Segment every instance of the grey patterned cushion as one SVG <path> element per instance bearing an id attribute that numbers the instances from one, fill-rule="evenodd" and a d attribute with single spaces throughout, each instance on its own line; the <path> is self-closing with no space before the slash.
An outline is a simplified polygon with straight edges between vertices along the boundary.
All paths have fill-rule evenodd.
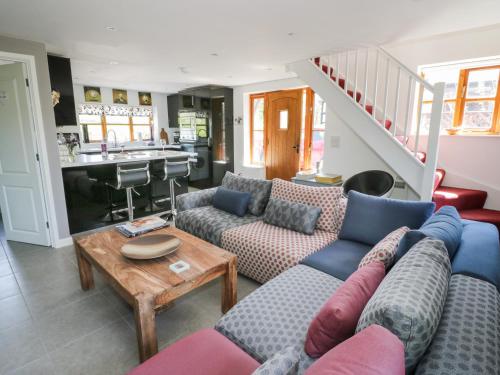
<path id="1" fill-rule="evenodd" d="M 309 324 L 324 303 L 343 282 L 331 276 L 304 265 L 298 265 L 284 272 L 264 285 L 242 300 L 220 319 L 215 328 L 260 362 L 264 362 L 280 351 L 287 347 L 291 346 L 300 351 L 304 345 L 305 338 Z"/>
<path id="2" fill-rule="evenodd" d="M 478 279 L 463 275 L 452 275 L 448 295 L 439 327 L 433 341 L 416 370 L 417 375 L 432 375 L 436 374 L 445 375 L 494 374 L 500 374 L 500 295 L 492 284 Z"/>
<path id="3" fill-rule="evenodd" d="M 211 188 L 209 189 L 201 190 L 180 195 L 176 197 L 176 206 L 178 212 L 185 211 L 190 209 L 212 205 L 212 200 L 218 188 Z"/>
<path id="4" fill-rule="evenodd" d="M 274 198 L 270 198 L 269 202 L 264 213 L 263 220 L 265 223 L 307 234 L 313 234 L 318 219 L 321 213 L 321 208 Z"/>
<path id="5" fill-rule="evenodd" d="M 237 175 L 227 171 L 222 181 L 222 185 L 229 189 L 235 190 L 243 192 L 247 192 L 251 194 L 251 199 L 249 205 L 249 212 L 257 216 L 262 215 L 268 202 L 272 186 L 272 182 L 267 180 L 248 178 Z"/>
<path id="6" fill-rule="evenodd" d="M 251 374 L 253 375 L 296 375 L 297 373 L 299 357 L 299 353 L 296 348 L 292 347 L 288 347 L 278 352 L 272 357 L 264 363 Z"/>
<path id="7" fill-rule="evenodd" d="M 373 324 L 378 324 L 388 329 L 401 339 L 405 346 L 405 360 L 407 371 L 411 372 L 429 345 L 437 329 L 446 299 L 451 271 L 451 267 L 447 250 L 443 241 L 425 238 L 412 247 L 408 253 L 398 262 L 381 283 L 377 290 L 366 306 L 358 323 L 356 333 Z"/>
<path id="8" fill-rule="evenodd" d="M 186 211 L 179 212 L 176 218 L 176 227 L 214 244 L 219 246 L 222 233 L 227 230 L 243 225 L 255 222 L 260 220 L 260 218 L 250 214 L 240 217 L 215 208 L 212 206 L 193 208 Z"/>

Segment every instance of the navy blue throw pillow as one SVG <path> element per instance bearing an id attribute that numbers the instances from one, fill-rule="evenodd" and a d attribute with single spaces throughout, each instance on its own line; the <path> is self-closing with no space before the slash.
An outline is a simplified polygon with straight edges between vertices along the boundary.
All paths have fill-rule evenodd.
<path id="1" fill-rule="evenodd" d="M 421 227 L 418 231 L 408 231 L 400 242 L 396 255 L 396 261 L 400 259 L 416 242 L 425 237 L 429 237 L 442 240 L 445 244 L 451 261 L 452 260 L 461 241 L 463 229 L 462 221 L 458 212 L 454 206 L 443 206 L 440 210 L 430 217 Z"/>
<path id="2" fill-rule="evenodd" d="M 247 192 L 242 192 L 225 188 L 223 187 L 219 187 L 216 192 L 213 198 L 213 206 L 216 208 L 241 217 L 246 214 L 251 197 L 251 194 Z"/>
<path id="3" fill-rule="evenodd" d="M 345 217 L 339 235 L 339 239 L 355 241 L 371 245 L 375 245 L 386 236 L 393 231 L 403 226 L 407 226 L 411 229 L 418 229 L 433 213 L 435 206 L 434 202 L 409 201 L 384 198 L 367 195 L 351 190 L 348 194 L 348 200 Z"/>

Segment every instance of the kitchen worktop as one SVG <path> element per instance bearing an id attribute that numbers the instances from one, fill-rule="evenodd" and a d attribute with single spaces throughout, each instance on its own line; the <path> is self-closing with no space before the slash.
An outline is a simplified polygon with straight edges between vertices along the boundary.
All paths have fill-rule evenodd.
<path id="1" fill-rule="evenodd" d="M 124 146 L 123 151 L 129 151 L 127 152 L 136 151 L 140 151 L 163 150 L 161 149 L 170 150 L 178 150 L 178 151 L 182 150 L 182 145 L 178 144 L 168 144 L 163 147 L 160 145 L 149 146 L 143 145 L 130 145 Z M 92 147 L 85 146 L 80 152 L 81 153 L 88 154 L 101 153 L 101 149 L 99 145 L 96 147 L 92 146 Z M 120 152 L 122 151 L 122 147 L 113 147 L 108 144 L 108 152 Z"/>
<path id="2" fill-rule="evenodd" d="M 169 150 L 161 151 L 163 150 L 149 150 L 147 151 L 138 151 L 118 153 L 111 153 L 106 157 L 104 157 L 100 154 L 78 154 L 73 160 L 69 158 L 61 161 L 61 167 L 63 168 L 84 167 L 89 166 L 109 164 L 114 164 L 126 162 L 140 161 L 155 160 L 172 158 L 180 156 L 186 156 L 195 159 L 197 154 L 188 152 Z"/>

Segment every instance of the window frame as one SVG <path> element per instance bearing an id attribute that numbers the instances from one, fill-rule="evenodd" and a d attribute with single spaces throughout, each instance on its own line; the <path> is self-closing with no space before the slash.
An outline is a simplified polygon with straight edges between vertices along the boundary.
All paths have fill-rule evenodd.
<path id="1" fill-rule="evenodd" d="M 250 132 L 250 160 L 251 164 L 260 165 L 265 165 L 266 145 L 266 118 L 265 113 L 267 105 L 267 97 L 265 93 L 259 93 L 257 94 L 252 94 L 249 96 L 250 108 L 249 106 L 250 112 L 250 128 L 249 126 Z M 264 122 L 262 130 L 254 130 L 254 101 L 257 99 L 264 99 L 264 114 L 263 118 Z M 263 133 L 264 145 L 263 144 L 264 159 L 262 163 L 255 161 L 253 145 L 254 139 L 254 131 L 259 131 Z"/>
<path id="2" fill-rule="evenodd" d="M 133 114 L 128 114 L 128 124 L 114 124 L 112 125 L 128 126 L 129 130 L 129 141 L 127 141 L 131 143 L 139 141 L 134 139 L 134 126 L 150 126 L 150 131 L 151 137 L 148 139 L 143 139 L 143 141 L 153 141 L 154 137 L 152 115 L 148 116 L 148 124 L 133 124 Z M 106 139 L 108 126 L 106 118 L 107 113 L 101 113 L 100 116 L 101 121 L 100 122 L 102 136 L 101 140 L 97 141 L 91 141 L 87 138 L 86 140 L 84 137 L 84 142 L 90 144 L 96 144 L 102 142 L 102 140 Z M 82 128 L 82 133 L 85 138 L 84 126 L 93 125 L 98 125 L 97 123 L 89 124 L 80 122 L 80 118 L 78 118 L 79 123 Z M 78 117 L 79 116 L 84 113 L 78 113 Z"/>
<path id="3" fill-rule="evenodd" d="M 468 133 L 486 135 L 498 135 L 500 132 L 500 70 L 499 73 L 496 95 L 495 97 L 473 98 L 467 98 L 467 91 L 470 72 L 474 71 L 485 70 L 500 69 L 500 65 L 487 65 L 478 67 L 464 68 L 459 70 L 459 76 L 455 98 L 445 99 L 443 103 L 455 103 L 455 109 L 453 115 L 452 126 L 455 128 L 462 128 L 461 134 L 466 134 Z M 492 122 L 489 129 L 463 128 L 463 121 L 466 103 L 477 102 L 479 101 L 491 101 L 494 103 L 494 107 L 492 115 Z M 421 102 L 424 104 L 432 104 L 432 100 L 426 100 Z"/>

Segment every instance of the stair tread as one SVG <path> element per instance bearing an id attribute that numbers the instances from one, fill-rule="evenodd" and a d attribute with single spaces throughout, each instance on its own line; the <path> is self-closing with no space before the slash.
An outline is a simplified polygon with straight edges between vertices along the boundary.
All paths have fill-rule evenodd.
<path id="1" fill-rule="evenodd" d="M 438 209 L 444 205 L 448 205 L 455 206 L 460 211 L 464 210 L 483 209 L 487 196 L 487 192 L 481 190 L 442 186 L 433 193 L 433 200 L 436 204 L 436 209 Z"/>
<path id="2" fill-rule="evenodd" d="M 459 211 L 460 216 L 464 219 L 490 223 L 496 226 L 500 231 L 500 211 L 489 209 L 481 208 L 479 209 L 473 209 L 463 210 Z"/>

